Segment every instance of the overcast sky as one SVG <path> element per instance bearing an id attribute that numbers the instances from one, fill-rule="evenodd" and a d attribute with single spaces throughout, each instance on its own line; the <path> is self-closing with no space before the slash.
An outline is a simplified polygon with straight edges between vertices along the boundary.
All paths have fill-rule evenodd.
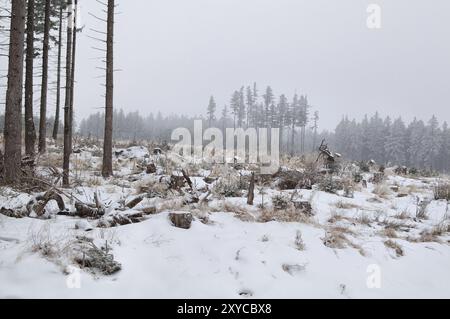
<path id="1" fill-rule="evenodd" d="M 450 0 L 371 0 L 131 0 L 123 0 L 119 3 L 116 25 L 115 67 L 124 70 L 116 73 L 115 107 L 129 111 L 137 110 L 145 114 L 152 112 L 196 114 L 204 114 L 210 95 L 214 95 L 220 108 L 229 102 L 232 91 L 256 81 L 261 91 L 268 85 L 272 86 L 277 96 L 283 93 L 291 96 L 295 93 L 308 94 L 310 103 L 321 113 L 321 128 L 333 128 L 344 114 L 359 118 L 378 109 L 382 115 L 401 116 L 408 120 L 415 116 L 426 120 L 435 113 L 440 119 L 450 121 Z M 101 7 L 95 0 L 80 0 L 82 7 L 82 24 L 86 25 L 79 39 L 76 102 L 77 119 L 99 110 L 104 105 L 102 79 L 95 78 L 103 73 L 95 66 L 102 66 L 94 58 L 102 54 L 91 47 L 100 45 L 86 35 L 98 36 L 88 28 L 102 28 L 87 12 L 102 16 Z M 368 29 L 366 23 L 368 15 L 366 8 L 371 2 L 381 5 L 381 29 Z"/>

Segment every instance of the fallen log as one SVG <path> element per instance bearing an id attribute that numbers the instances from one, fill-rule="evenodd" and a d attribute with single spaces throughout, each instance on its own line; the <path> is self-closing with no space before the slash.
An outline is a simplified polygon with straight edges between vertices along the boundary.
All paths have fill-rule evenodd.
<path id="1" fill-rule="evenodd" d="M 184 169 L 181 171 L 184 178 L 188 184 L 191 189 L 193 189 L 193 185 L 192 181 L 186 171 Z"/>
<path id="2" fill-rule="evenodd" d="M 28 214 L 35 212 L 38 217 L 40 217 L 46 213 L 45 209 L 48 203 L 53 200 L 56 201 L 57 204 L 60 211 L 65 211 L 65 204 L 61 196 L 58 194 L 52 189 L 52 190 L 47 191 L 44 195 L 40 196 L 38 196 L 27 204 L 27 208 Z"/>
<path id="3" fill-rule="evenodd" d="M 99 217 L 104 215 L 105 213 L 104 209 L 98 209 L 100 208 L 90 206 L 86 204 L 84 204 L 80 202 L 75 202 L 75 207 L 76 211 L 74 215 L 79 217 L 86 218 L 99 218 Z"/>
<path id="4" fill-rule="evenodd" d="M 0 214 L 11 218 L 18 218 L 16 219 L 27 217 L 28 215 L 24 212 L 19 210 L 15 210 L 9 209 L 3 207 L 1 208 L 0 209 Z"/>
<path id="5" fill-rule="evenodd" d="M 126 205 L 127 208 L 132 209 L 137 206 L 137 205 L 143 201 L 144 197 L 143 196 L 139 196 L 137 197 L 132 200 L 127 204 Z"/>

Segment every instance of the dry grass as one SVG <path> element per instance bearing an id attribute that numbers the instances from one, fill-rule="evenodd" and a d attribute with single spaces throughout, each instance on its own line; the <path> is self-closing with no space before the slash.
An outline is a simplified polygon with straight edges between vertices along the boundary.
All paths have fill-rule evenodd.
<path id="1" fill-rule="evenodd" d="M 407 230 L 413 228 L 415 228 L 414 224 L 408 222 L 404 220 L 397 220 L 389 218 L 387 218 L 382 221 L 379 221 L 379 224 L 385 226 L 385 228 L 389 228 L 394 230 L 397 231 Z"/>
<path id="2" fill-rule="evenodd" d="M 154 197 L 167 198 L 169 190 L 169 186 L 165 183 L 161 183 L 154 181 L 150 181 L 152 182 L 138 182 L 134 184 L 135 193 L 138 194 L 142 194 L 147 193 L 150 197 Z"/>
<path id="3" fill-rule="evenodd" d="M 408 237 L 407 240 L 414 243 L 429 243 L 433 242 L 438 243 L 442 243 L 442 240 L 439 238 L 449 233 L 450 231 L 450 224 L 449 224 L 444 221 L 439 224 L 431 228 L 432 229 L 425 230 L 421 232 L 419 237 L 414 238 L 412 237 Z"/>
<path id="4" fill-rule="evenodd" d="M 384 242 L 384 244 L 386 247 L 394 250 L 398 258 L 404 256 L 404 252 L 402 248 L 399 244 L 392 240 L 388 240 Z"/>
<path id="5" fill-rule="evenodd" d="M 356 244 L 349 239 L 347 235 L 355 236 L 356 234 L 348 228 L 341 226 L 337 227 L 331 227 L 326 233 L 324 238 L 322 238 L 324 245 L 327 247 L 335 249 L 343 249 L 347 247 L 351 247 L 357 250 L 363 257 L 367 254 L 360 245 Z"/>
<path id="6" fill-rule="evenodd" d="M 368 226 L 373 222 L 373 218 L 372 220 L 368 213 L 363 213 L 356 219 L 360 224 Z"/>
<path id="7" fill-rule="evenodd" d="M 293 222 L 310 224 L 312 222 L 311 217 L 304 214 L 300 211 L 295 209 L 291 204 L 287 209 L 281 210 L 276 210 L 272 208 L 267 208 L 263 209 L 257 221 L 264 223 L 273 221 L 282 222 Z"/>
<path id="8" fill-rule="evenodd" d="M 303 240 L 301 231 L 299 229 L 296 234 L 295 242 L 296 248 L 300 251 L 304 251 L 306 248 L 305 244 Z"/>
<path id="9" fill-rule="evenodd" d="M 444 221 L 439 224 L 434 226 L 432 229 L 427 232 L 423 232 L 426 233 L 427 233 L 434 237 L 438 237 L 443 236 L 450 232 L 450 223 L 448 223 Z"/>
<path id="10" fill-rule="evenodd" d="M 185 207 L 184 203 L 182 198 L 177 198 L 179 199 L 166 200 L 156 206 L 157 210 L 158 213 L 166 211 L 179 211 L 184 209 Z"/>
<path id="11" fill-rule="evenodd" d="M 391 189 L 387 184 L 384 183 L 376 185 L 373 191 L 373 194 L 375 194 L 380 197 L 384 199 L 388 199 L 392 194 L 392 190 Z"/>
<path id="12" fill-rule="evenodd" d="M 326 233 L 324 238 L 322 239 L 325 246 L 330 248 L 337 249 L 343 249 L 347 247 L 348 240 L 344 233 L 336 231 L 330 231 Z"/>
<path id="13" fill-rule="evenodd" d="M 328 220 L 329 223 L 333 224 L 337 222 L 342 221 L 347 219 L 347 217 L 342 214 L 335 211 L 333 211 L 330 218 Z"/>
<path id="14" fill-rule="evenodd" d="M 85 185 L 89 187 L 94 187 L 103 185 L 103 179 L 99 177 L 95 176 L 86 180 Z"/>
<path id="15" fill-rule="evenodd" d="M 382 235 L 389 238 L 398 238 L 398 236 L 395 229 L 388 227 L 382 230 L 384 231 L 381 232 L 381 236 Z"/>
<path id="16" fill-rule="evenodd" d="M 408 212 L 409 211 L 405 210 L 395 215 L 395 218 L 401 220 L 407 220 L 411 218 L 411 217 Z"/>
<path id="17" fill-rule="evenodd" d="M 219 209 L 221 212 L 234 213 L 236 217 L 242 221 L 247 222 L 253 222 L 255 221 L 255 217 L 248 212 L 244 207 L 234 204 L 228 202 L 224 202 Z"/>
<path id="18" fill-rule="evenodd" d="M 361 207 L 357 205 L 352 203 L 341 201 L 339 201 L 335 203 L 334 206 L 339 209 L 343 209 L 347 210 L 359 208 Z"/>

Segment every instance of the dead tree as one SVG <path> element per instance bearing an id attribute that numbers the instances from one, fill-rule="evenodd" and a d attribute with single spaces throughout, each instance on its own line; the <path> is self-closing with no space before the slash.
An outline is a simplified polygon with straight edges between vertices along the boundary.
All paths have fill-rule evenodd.
<path id="1" fill-rule="evenodd" d="M 49 48 L 50 26 L 51 4 L 51 0 L 45 0 L 45 13 L 44 31 L 42 67 L 42 78 L 41 93 L 40 114 L 39 137 L 39 153 L 45 153 L 46 151 L 47 112 L 47 102 L 48 80 Z"/>
<path id="2" fill-rule="evenodd" d="M 61 96 L 61 71 L 62 49 L 62 32 L 63 24 L 62 26 L 63 20 L 63 7 L 62 0 L 60 0 L 59 6 L 59 26 L 58 33 L 59 31 L 58 38 L 58 49 L 57 72 L 57 77 L 56 100 L 56 105 L 55 118 L 52 137 L 55 141 L 57 140 L 59 129 L 60 114 Z"/>
<path id="3" fill-rule="evenodd" d="M 71 70 L 72 63 L 71 61 L 73 36 L 72 35 L 74 22 L 73 19 L 72 4 L 72 0 L 68 0 L 68 11 L 67 36 L 66 59 L 66 80 L 65 95 L 64 118 L 64 139 L 63 162 L 63 186 L 68 187 L 70 182 L 69 178 L 70 162 L 71 148 L 70 150 L 72 136 L 70 126 L 71 122 L 70 117 L 70 100 L 72 83 Z"/>
<path id="4" fill-rule="evenodd" d="M 5 173 L 4 177 L 6 184 L 12 184 L 18 181 L 21 176 L 21 148 L 22 144 L 21 135 L 21 128 L 23 81 L 23 69 L 25 30 L 25 21 L 26 11 L 25 0 L 12 0 L 11 14 L 10 35 L 8 73 L 8 80 L 6 96 L 5 121 L 4 133 L 5 143 L 4 166 Z"/>
<path id="5" fill-rule="evenodd" d="M 28 0 L 27 13 L 27 19 L 26 30 L 27 34 L 26 39 L 26 43 L 27 47 L 26 52 L 25 98 L 25 154 L 34 158 L 35 153 L 36 135 L 33 113 L 33 85 L 34 55 L 34 28 L 35 0 Z"/>
<path id="6" fill-rule="evenodd" d="M 106 44 L 107 48 L 106 57 L 106 88 L 105 111 L 105 121 L 104 142 L 102 175 L 106 178 L 112 176 L 113 172 L 112 163 L 112 146 L 113 124 L 113 96 L 114 86 L 113 82 L 114 70 L 113 50 L 114 46 L 114 18 L 115 0 L 108 0 L 107 21 L 107 37 Z"/>

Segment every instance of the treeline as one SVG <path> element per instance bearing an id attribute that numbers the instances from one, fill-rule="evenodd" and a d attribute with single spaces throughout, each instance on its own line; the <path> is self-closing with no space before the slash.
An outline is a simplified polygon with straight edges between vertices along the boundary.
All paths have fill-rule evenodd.
<path id="1" fill-rule="evenodd" d="M 411 167 L 422 168 L 450 172 L 450 129 L 447 122 L 439 123 L 438 119 L 434 116 L 426 122 L 416 119 L 407 125 L 401 118 L 393 119 L 389 117 L 383 119 L 376 113 L 371 117 L 365 116 L 361 122 L 344 117 L 337 127 L 334 134 L 333 145 L 335 149 L 346 157 L 355 160 L 367 160 L 371 159 L 383 164 L 389 164 L 405 165 Z"/>
<path id="2" fill-rule="evenodd" d="M 298 155 L 315 151 L 324 139 L 333 151 L 341 153 L 346 159 L 358 161 L 374 160 L 378 163 L 386 165 L 406 165 L 412 167 L 438 170 L 446 172 L 450 171 L 450 129 L 445 121 L 441 126 L 434 115 L 427 123 L 416 119 L 407 125 L 401 118 L 393 120 L 389 117 L 382 119 L 377 112 L 371 117 L 365 116 L 362 121 L 351 120 L 347 117 L 343 118 L 334 131 L 330 132 L 325 130 L 319 132 L 316 117 L 308 120 L 312 125 L 305 128 L 305 142 L 303 152 L 301 145 L 301 127 L 285 127 L 281 140 L 281 153 Z M 138 142 L 139 140 L 170 141 L 172 131 L 176 128 L 183 127 L 192 130 L 194 120 L 202 119 L 205 127 L 232 128 L 235 124 L 234 116 L 228 116 L 224 113 L 219 117 L 212 120 L 208 117 L 190 117 L 182 115 L 174 115 L 164 116 L 160 113 L 143 116 L 136 112 L 126 113 L 122 110 L 114 112 L 114 140 L 128 140 Z M 78 133 L 82 136 L 94 139 L 101 139 L 103 130 L 104 114 L 99 112 L 81 121 Z M 272 123 L 273 127 L 280 128 L 279 124 Z M 240 125 L 236 121 L 236 128 Z"/>

